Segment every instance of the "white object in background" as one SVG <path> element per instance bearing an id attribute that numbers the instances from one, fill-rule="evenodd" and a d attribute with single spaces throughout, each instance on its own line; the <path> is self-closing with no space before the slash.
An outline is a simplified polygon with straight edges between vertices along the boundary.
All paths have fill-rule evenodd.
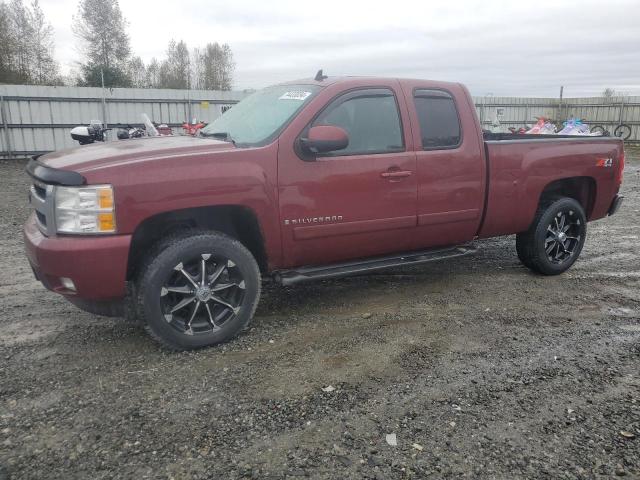
<path id="1" fill-rule="evenodd" d="M 73 135 L 84 136 L 88 138 L 90 137 L 87 126 L 76 126 L 70 131 L 71 135 Z"/>
<path id="2" fill-rule="evenodd" d="M 157 130 L 145 112 L 144 114 L 141 114 L 146 130 L 148 136 L 159 136 L 159 134 Z"/>

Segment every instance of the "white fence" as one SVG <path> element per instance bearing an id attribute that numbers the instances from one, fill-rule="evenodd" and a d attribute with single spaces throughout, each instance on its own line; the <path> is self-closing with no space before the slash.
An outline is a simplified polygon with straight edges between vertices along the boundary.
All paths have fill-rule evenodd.
<path id="1" fill-rule="evenodd" d="M 565 119 L 572 117 L 581 119 L 590 126 L 601 125 L 612 134 L 619 124 L 625 124 L 631 127 L 631 134 L 630 141 L 640 141 L 640 97 L 613 97 L 609 98 L 601 97 L 556 99 L 548 98 L 498 97 L 473 97 L 483 127 L 487 127 L 494 122 L 496 118 L 505 129 L 510 126 L 519 127 L 535 123 L 535 117 L 543 116 L 552 119 L 559 127 Z"/>
<path id="2" fill-rule="evenodd" d="M 146 113 L 155 122 L 169 124 L 177 134 L 182 132 L 180 125 L 187 120 L 194 118 L 210 122 L 219 116 L 224 109 L 236 103 L 244 97 L 247 93 L 234 91 L 171 90 L 163 89 L 105 89 L 95 88 L 0 85 L 0 158 L 16 158 L 76 146 L 68 134 L 72 127 L 85 124 L 94 119 L 99 119 L 114 127 L 121 125 L 141 124 L 141 113 Z M 572 98 L 563 100 L 547 98 L 493 97 L 473 97 L 481 121 L 485 129 L 497 119 L 505 132 L 509 126 L 518 127 L 535 123 L 535 116 L 544 116 L 553 119 L 558 123 L 572 116 L 581 118 L 590 125 L 601 125 L 612 132 L 618 124 L 623 123 L 632 127 L 631 140 L 640 140 L 640 97 L 588 98 Z"/>
<path id="3" fill-rule="evenodd" d="M 233 105 L 247 95 L 243 92 L 229 91 L 218 91 L 151 89 L 105 89 L 97 88 L 71 87 L 49 87 L 10 85 L 0 85 L 0 158 L 19 157 L 76 146 L 69 133 L 70 129 L 78 125 L 87 125 L 91 120 L 99 119 L 114 127 L 127 124 L 138 125 L 142 123 L 141 114 L 145 113 L 155 122 L 169 124 L 177 134 L 182 132 L 180 126 L 189 119 L 195 118 L 209 122 L 218 117 L 226 107 Z"/>

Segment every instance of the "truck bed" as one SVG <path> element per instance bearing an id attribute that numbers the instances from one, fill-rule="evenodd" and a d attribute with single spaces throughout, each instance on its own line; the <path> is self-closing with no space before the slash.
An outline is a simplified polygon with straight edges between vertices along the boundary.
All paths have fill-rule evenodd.
<path id="1" fill-rule="evenodd" d="M 534 217 L 542 192 L 554 182 L 573 179 L 580 194 L 593 200 L 586 212 L 590 221 L 606 216 L 617 187 L 614 176 L 623 155 L 623 140 L 613 137 L 542 135 L 500 134 L 484 134 L 484 151 L 486 157 L 488 186 L 486 198 L 485 216 L 478 236 L 483 238 L 509 234 L 527 230 Z"/>

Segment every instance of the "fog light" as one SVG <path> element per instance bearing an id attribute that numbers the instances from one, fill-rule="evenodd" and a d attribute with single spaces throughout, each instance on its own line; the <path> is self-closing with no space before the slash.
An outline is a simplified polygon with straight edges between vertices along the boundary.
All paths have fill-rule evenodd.
<path id="1" fill-rule="evenodd" d="M 60 281 L 63 287 L 68 290 L 75 291 L 76 291 L 76 288 L 74 283 L 70 278 L 64 277 L 60 277 Z"/>

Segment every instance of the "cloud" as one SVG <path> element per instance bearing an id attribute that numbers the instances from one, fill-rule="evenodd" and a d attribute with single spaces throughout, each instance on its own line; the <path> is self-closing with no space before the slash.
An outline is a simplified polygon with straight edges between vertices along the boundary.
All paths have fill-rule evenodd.
<path id="1" fill-rule="evenodd" d="M 121 2 L 121 8 L 129 23 L 132 50 L 146 61 L 162 57 L 170 38 L 183 39 L 191 46 L 201 46 L 210 41 L 228 42 L 233 49 L 236 63 L 234 88 L 257 88 L 281 81 L 312 76 L 319 67 L 329 74 L 372 75 L 442 79 L 466 83 L 474 94 L 533 96 L 556 96 L 562 84 L 568 96 L 597 95 L 606 87 L 640 95 L 640 6 L 636 0 L 615 0 L 604 3 L 596 0 L 532 2 L 458 0 L 454 2 L 414 1 L 399 0 L 394 2 L 327 0 L 319 2 L 237 0 L 231 1 L 185 0 L 179 3 Z M 76 0 L 47 0 L 42 7 L 56 30 L 57 54 L 65 69 L 69 69 L 78 58 L 77 43 L 71 32 L 71 18 L 77 6 Z"/>

